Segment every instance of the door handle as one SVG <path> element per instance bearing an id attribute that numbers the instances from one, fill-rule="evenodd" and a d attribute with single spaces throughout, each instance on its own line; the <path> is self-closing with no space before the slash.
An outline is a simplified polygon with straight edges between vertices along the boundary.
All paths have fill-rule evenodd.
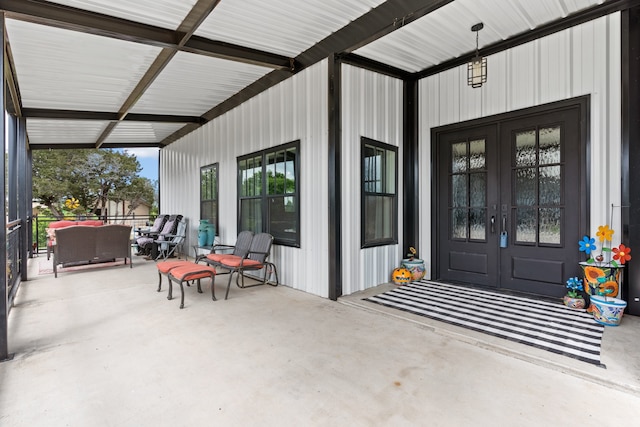
<path id="1" fill-rule="evenodd" d="M 495 233 L 495 220 L 496 222 L 495 216 L 491 216 L 490 223 L 490 231 L 492 234 Z"/>
<path id="2" fill-rule="evenodd" d="M 504 215 L 502 219 L 502 232 L 506 232 L 507 231 L 506 228 L 506 215 Z"/>

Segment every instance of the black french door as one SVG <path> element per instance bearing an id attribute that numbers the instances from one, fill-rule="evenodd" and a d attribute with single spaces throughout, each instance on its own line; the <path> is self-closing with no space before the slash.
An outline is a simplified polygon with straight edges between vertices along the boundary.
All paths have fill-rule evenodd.
<path id="1" fill-rule="evenodd" d="M 437 214 L 435 267 L 437 278 L 444 281 L 460 282 L 508 289 L 549 296 L 560 296 L 565 293 L 565 281 L 569 276 L 576 275 L 580 258 L 577 244 L 586 221 L 583 176 L 584 151 L 581 140 L 580 107 L 574 106 L 497 121 L 482 125 L 437 133 Z"/>

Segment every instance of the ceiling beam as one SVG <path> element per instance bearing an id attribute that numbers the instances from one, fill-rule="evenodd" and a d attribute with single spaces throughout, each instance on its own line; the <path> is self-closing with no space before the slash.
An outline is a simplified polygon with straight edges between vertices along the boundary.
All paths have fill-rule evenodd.
<path id="1" fill-rule="evenodd" d="M 177 53 L 177 50 L 170 48 L 163 48 L 149 68 L 124 102 L 118 112 L 118 120 L 125 119 L 129 112 L 148 88 L 156 79 Z M 201 24 L 209 15 L 221 0 L 198 0 L 197 2 L 178 27 L 176 31 L 180 36 L 176 47 L 181 48 L 187 42 Z M 111 133 L 116 128 L 116 123 L 110 123 L 98 138 L 94 148 L 100 148 Z"/>
<path id="2" fill-rule="evenodd" d="M 293 59 L 284 56 L 232 44 L 218 42 L 199 37 L 195 38 L 193 42 L 181 45 L 181 40 L 188 39 L 220 0 L 209 0 L 197 3 L 183 22 L 191 31 L 171 30 L 72 7 L 39 0 L 0 0 L 0 10 L 5 11 L 8 18 L 111 38 L 182 51 L 245 63 L 254 64 L 276 69 L 290 69 Z"/>
<path id="3" fill-rule="evenodd" d="M 89 120 L 118 121 L 119 117 L 118 113 L 110 112 L 86 111 L 45 109 L 33 108 L 22 108 L 22 116 L 26 118 L 54 119 L 77 120 Z M 122 119 L 126 121 L 153 122 L 174 123 L 194 123 L 199 124 L 205 122 L 202 118 L 198 116 L 159 115 L 155 114 L 135 114 L 131 113 Z"/>

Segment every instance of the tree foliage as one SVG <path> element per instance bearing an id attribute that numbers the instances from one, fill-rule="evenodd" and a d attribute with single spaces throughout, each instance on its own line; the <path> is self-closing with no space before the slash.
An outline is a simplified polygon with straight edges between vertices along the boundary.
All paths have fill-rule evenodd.
<path id="1" fill-rule="evenodd" d="M 50 209 L 55 217 L 63 217 L 63 206 L 66 199 L 73 197 L 78 200 L 82 209 L 89 213 L 104 212 L 108 201 L 129 201 L 129 213 L 142 203 L 153 204 L 155 189 L 150 180 L 138 176 L 141 167 L 135 155 L 102 149 L 83 149 L 79 150 L 65 150 L 33 151 L 33 197 Z"/>

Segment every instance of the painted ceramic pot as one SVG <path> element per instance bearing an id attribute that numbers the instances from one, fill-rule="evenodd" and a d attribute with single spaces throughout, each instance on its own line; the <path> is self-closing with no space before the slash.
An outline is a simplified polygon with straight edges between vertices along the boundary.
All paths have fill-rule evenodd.
<path id="1" fill-rule="evenodd" d="M 600 266 L 583 262 L 581 262 L 580 265 L 583 271 L 584 277 L 584 288 L 588 295 L 605 295 L 608 297 L 617 297 L 619 293 L 624 265 L 616 267 L 610 266 Z"/>
<path id="2" fill-rule="evenodd" d="M 412 280 L 415 281 L 422 279 L 425 276 L 426 272 L 424 260 L 415 258 L 413 259 L 402 259 L 402 266 L 410 271 L 411 273 Z"/>
<path id="3" fill-rule="evenodd" d="M 582 297 L 578 297 L 574 298 L 569 296 L 570 295 L 565 295 L 563 298 L 563 302 L 567 307 L 575 309 L 583 309 L 585 306 L 585 301 Z"/>
<path id="4" fill-rule="evenodd" d="M 622 318 L 625 309 L 627 305 L 626 301 L 616 298 L 607 297 L 596 295 L 592 295 L 590 298 L 590 306 L 588 310 L 592 314 L 595 321 L 606 326 L 618 326 Z"/>

